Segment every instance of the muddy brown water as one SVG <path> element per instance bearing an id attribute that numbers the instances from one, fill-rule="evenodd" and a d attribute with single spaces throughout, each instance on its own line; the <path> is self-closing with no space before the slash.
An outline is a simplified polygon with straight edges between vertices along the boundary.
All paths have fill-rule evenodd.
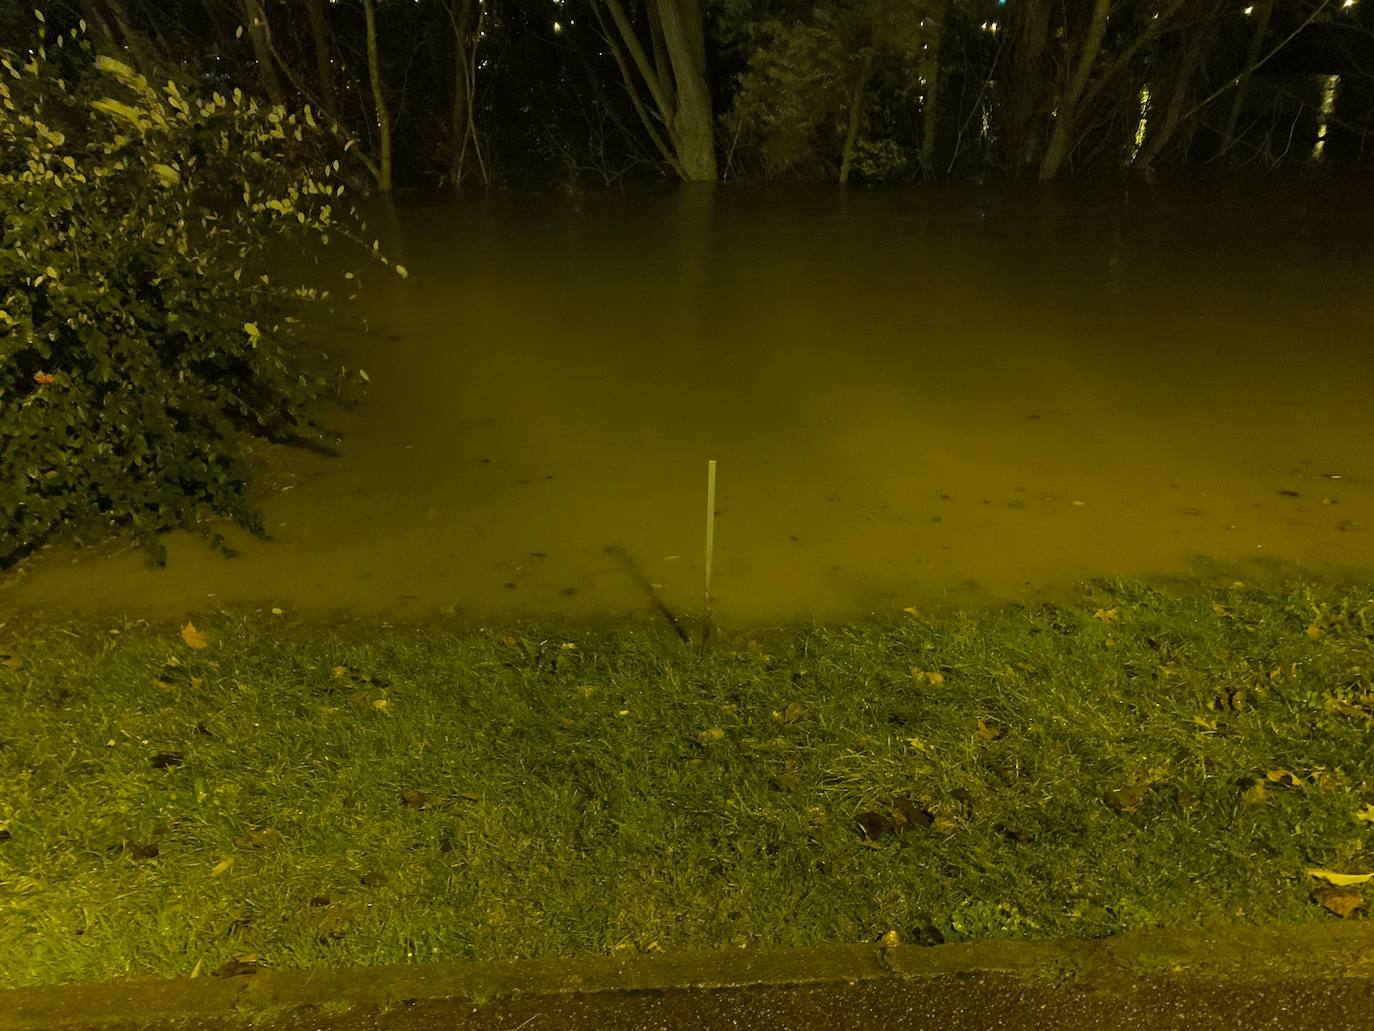
<path id="1" fill-rule="evenodd" d="M 1260 562 L 1322 574 L 1374 570 L 1374 240 L 1369 188 L 1314 183 L 1096 192 L 985 188 L 874 191 L 682 189 L 583 197 L 510 195 L 460 201 L 402 198 L 379 222 L 390 249 L 413 273 L 404 281 L 372 275 L 363 303 L 369 333 L 334 332 L 329 347 L 372 378 L 366 403 L 325 417 L 345 434 L 343 457 L 279 456 L 274 490 L 261 499 L 272 541 L 230 534 L 241 555 L 227 562 L 190 534 L 171 535 L 166 569 L 148 569 L 138 551 L 52 549 L 3 579 L 0 607 L 170 617 L 228 602 L 397 619 L 617 616 L 650 610 L 653 592 L 673 611 L 696 613 L 702 594 L 706 459 L 719 461 L 714 595 L 721 620 L 754 623 L 801 617 L 841 618 L 904 607 L 1045 597 L 1088 577 L 1184 574 L 1208 562 L 1243 569 Z"/>

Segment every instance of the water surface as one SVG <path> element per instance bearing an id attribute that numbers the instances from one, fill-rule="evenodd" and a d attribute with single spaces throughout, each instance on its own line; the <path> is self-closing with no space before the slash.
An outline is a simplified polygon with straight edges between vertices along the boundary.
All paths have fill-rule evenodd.
<path id="1" fill-rule="evenodd" d="M 262 499 L 272 542 L 232 534 L 241 556 L 226 562 L 191 534 L 172 535 L 168 568 L 150 571 L 136 551 L 112 555 L 52 549 L 0 590 L 0 605 L 171 616 L 227 601 L 418 620 L 445 614 L 613 616 L 648 609 L 651 589 L 673 610 L 694 613 L 702 596 L 706 459 L 719 460 L 715 609 L 728 622 L 848 616 L 915 605 L 1041 597 L 1087 577 L 1183 573 L 1203 561 L 1248 564 L 1259 558 L 1321 573 L 1374 569 L 1374 304 L 1369 191 L 1313 184 L 1097 194 L 985 188 L 834 192 L 693 188 L 590 197 L 508 195 L 462 202 L 402 199 L 385 230 L 410 279 L 371 283 L 365 302 L 370 335 L 345 334 L 330 344 L 372 377 L 366 405 L 326 416 L 346 434 L 343 458 L 278 457 L 277 489 Z"/>

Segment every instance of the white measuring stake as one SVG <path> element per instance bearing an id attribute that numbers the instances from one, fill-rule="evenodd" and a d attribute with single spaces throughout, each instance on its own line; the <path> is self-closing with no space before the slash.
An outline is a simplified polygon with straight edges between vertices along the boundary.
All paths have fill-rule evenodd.
<path id="1" fill-rule="evenodd" d="M 716 460 L 708 460 L 705 562 L 705 606 L 703 628 L 703 642 L 709 637 L 711 620 L 711 588 L 714 540 L 716 469 Z"/>

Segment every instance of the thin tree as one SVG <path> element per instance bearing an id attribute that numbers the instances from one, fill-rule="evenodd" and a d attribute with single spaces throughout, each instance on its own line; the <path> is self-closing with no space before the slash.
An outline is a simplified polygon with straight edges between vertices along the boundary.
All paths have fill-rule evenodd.
<path id="1" fill-rule="evenodd" d="M 283 104 L 284 92 L 273 55 L 270 30 L 261 0 L 242 0 L 242 13 L 257 64 L 259 77 L 264 90 L 273 104 Z"/>
<path id="2" fill-rule="evenodd" d="M 369 77 L 378 129 L 378 148 L 377 179 L 379 188 L 386 193 L 392 189 L 392 147 L 390 118 L 383 89 L 381 74 L 381 63 L 378 49 L 376 17 L 374 0 L 362 0 L 365 20 L 365 38 Z"/>
<path id="3" fill-rule="evenodd" d="M 717 177 L 713 114 L 706 72 L 705 37 L 701 0 L 644 0 L 643 6 L 649 44 L 620 0 L 590 0 L 619 69 L 624 85 L 648 135 L 672 170 L 686 181 L 714 181 Z M 607 24 L 607 16 L 614 27 L 614 33 Z"/>

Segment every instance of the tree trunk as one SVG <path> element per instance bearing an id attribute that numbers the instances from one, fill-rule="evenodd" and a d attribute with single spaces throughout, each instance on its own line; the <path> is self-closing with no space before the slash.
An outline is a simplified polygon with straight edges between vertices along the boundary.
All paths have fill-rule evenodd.
<path id="1" fill-rule="evenodd" d="M 456 0 L 448 6 L 453 39 L 454 67 L 450 115 L 449 179 L 455 187 L 460 184 L 466 172 L 469 152 L 475 160 L 483 182 L 488 183 L 489 179 L 475 120 L 476 74 L 480 27 L 482 14 L 473 0 Z"/>
<path id="2" fill-rule="evenodd" d="M 463 177 L 468 139 L 468 107 L 469 106 L 467 25 L 472 0 L 455 0 L 449 9 L 452 22 L 454 70 L 450 111 L 450 140 L 449 179 L 454 187 L 460 185 Z"/>
<path id="3" fill-rule="evenodd" d="M 283 103 L 284 93 L 271 50 L 270 39 L 270 32 L 261 0 L 242 0 L 243 14 L 257 64 L 262 85 L 272 103 L 279 104 Z"/>
<path id="4" fill-rule="evenodd" d="M 362 0 L 365 19 L 367 57 L 370 82 L 379 134 L 378 185 L 383 192 L 389 192 L 392 188 L 392 153 L 390 121 L 382 85 L 379 53 L 377 43 L 375 8 L 374 0 Z"/>
<path id="5" fill-rule="evenodd" d="M 713 115 L 706 75 L 704 28 L 700 0 L 656 0 L 664 37 L 676 84 L 676 108 L 672 115 L 670 129 L 684 179 L 691 181 L 713 181 L 717 179 Z"/>
<path id="6" fill-rule="evenodd" d="M 1183 107 L 1191 88 L 1194 75 L 1201 64 L 1204 48 L 1210 37 L 1211 22 L 1202 18 L 1186 41 L 1163 118 L 1149 135 L 1143 148 L 1136 157 L 1135 164 L 1144 169 L 1149 169 L 1158 156 L 1174 137 L 1182 120 Z"/>
<path id="7" fill-rule="evenodd" d="M 927 56 L 924 65 L 926 82 L 922 112 L 922 133 L 921 158 L 923 174 L 930 179 L 934 168 L 935 152 L 940 111 L 939 107 L 941 78 L 940 52 L 949 0 L 936 0 L 930 14 L 935 30 L 928 47 Z"/>
<path id="8" fill-rule="evenodd" d="M 81 0 L 80 7 L 82 17 L 87 24 L 88 31 L 94 40 L 97 50 L 112 51 L 116 45 L 113 33 L 103 11 L 98 4 L 97 0 Z"/>
<path id="9" fill-rule="evenodd" d="M 1022 0 L 1008 14 L 1011 58 L 1007 75 L 997 91 L 1001 112 L 1000 123 L 1005 129 L 1008 159 L 1015 174 L 1035 161 L 1046 74 L 1044 54 L 1049 35 L 1050 0 Z"/>
<path id="10" fill-rule="evenodd" d="M 1095 0 L 1091 21 L 1072 77 L 1066 91 L 1059 99 L 1058 110 L 1050 140 L 1039 169 L 1039 180 L 1046 181 L 1056 178 L 1075 141 L 1078 104 L 1087 86 L 1093 66 L 1100 52 L 1112 0 Z"/>
<path id="11" fill-rule="evenodd" d="M 124 0 L 98 0 L 90 6 L 97 15 L 98 30 L 112 43 L 121 42 L 139 71 L 150 77 L 159 61 L 156 49 L 134 25 L 130 17 Z"/>
<path id="12" fill-rule="evenodd" d="M 848 120 L 838 181 L 842 185 L 847 183 L 852 166 L 854 151 L 859 129 L 864 113 L 864 98 L 871 72 L 871 56 L 865 55 L 856 76 L 848 107 Z"/>
<path id="13" fill-rule="evenodd" d="M 1259 61 L 1261 48 L 1268 29 L 1275 0 L 1260 0 L 1255 13 L 1255 24 L 1242 72 L 1236 81 L 1235 94 L 1222 131 L 1217 153 L 1218 157 L 1226 155 L 1231 148 L 1236 127 L 1242 112 L 1252 74 Z"/>
<path id="14" fill-rule="evenodd" d="M 316 75 L 322 107 L 332 119 L 337 119 L 338 109 L 336 79 L 328 21 L 321 0 L 302 0 L 310 24 L 316 67 Z"/>

